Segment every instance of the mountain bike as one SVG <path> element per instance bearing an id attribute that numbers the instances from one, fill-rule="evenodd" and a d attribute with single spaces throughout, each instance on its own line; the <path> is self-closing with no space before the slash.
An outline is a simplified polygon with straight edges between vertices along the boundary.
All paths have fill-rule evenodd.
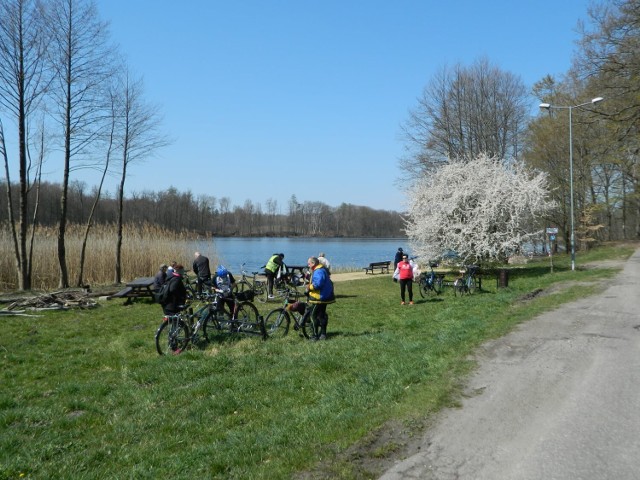
<path id="1" fill-rule="evenodd" d="M 422 298 L 426 298 L 431 295 L 440 295 L 442 291 L 444 274 L 435 274 L 433 268 L 438 266 L 438 264 L 429 264 L 430 272 L 425 272 L 419 275 L 419 291 Z"/>
<path id="2" fill-rule="evenodd" d="M 182 306 L 180 312 L 170 315 L 165 315 L 155 335 L 156 349 L 160 355 L 169 354 L 178 354 L 185 350 L 190 343 L 194 345 L 199 344 L 201 332 L 203 340 L 208 341 L 211 328 L 207 328 L 211 322 L 220 325 L 230 322 L 231 316 L 228 310 L 219 310 L 216 297 L 205 299 L 205 303 L 201 305 L 194 311 L 192 306 Z"/>
<path id="3" fill-rule="evenodd" d="M 294 330 L 301 332 L 301 336 L 310 339 L 317 338 L 319 334 L 319 325 L 317 325 L 313 314 L 317 304 L 312 302 L 300 302 L 296 290 L 289 290 L 290 294 L 285 297 L 282 307 L 270 311 L 264 321 L 265 329 L 268 336 L 275 337 L 283 337 L 287 335 L 292 321 L 294 322 Z"/>
<path id="4" fill-rule="evenodd" d="M 480 279 L 476 276 L 477 270 L 480 268 L 476 265 L 465 265 L 463 270 L 461 272 L 461 276 L 453 283 L 454 293 L 456 296 L 460 296 L 474 293 L 480 289 Z"/>
<path id="5" fill-rule="evenodd" d="M 251 289 L 243 292 L 239 292 L 231 297 L 224 297 L 223 302 L 233 301 L 233 306 L 228 310 L 231 312 L 229 324 L 229 331 L 254 335 L 258 335 L 265 339 L 267 338 L 264 322 L 264 318 L 260 316 L 257 308 L 252 302 L 255 294 Z"/>
<path id="6" fill-rule="evenodd" d="M 216 333 L 225 332 L 258 335 L 266 340 L 266 334 L 263 317 L 259 316 L 256 307 L 250 302 L 233 298 L 233 310 L 229 309 L 225 302 L 225 298 L 221 291 L 216 291 L 210 293 L 202 292 L 201 299 L 204 303 L 194 312 L 192 307 L 185 307 L 178 313 L 171 315 L 165 315 L 155 335 L 156 349 L 160 355 L 169 354 L 179 354 L 191 344 L 196 345 L 200 342 L 200 332 L 202 332 L 202 338 L 208 342 Z"/>

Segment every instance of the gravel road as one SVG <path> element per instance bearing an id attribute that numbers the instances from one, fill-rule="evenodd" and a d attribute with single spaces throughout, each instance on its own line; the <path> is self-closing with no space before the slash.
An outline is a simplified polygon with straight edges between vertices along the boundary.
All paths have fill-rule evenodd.
<path id="1" fill-rule="evenodd" d="M 603 293 L 567 305 L 522 324 L 509 335 L 485 345 L 478 354 L 479 368 L 466 385 L 470 396 L 462 402 L 462 408 L 443 411 L 425 435 L 420 452 L 397 463 L 381 476 L 382 480 L 411 479 L 465 480 L 584 479 L 639 479 L 640 475 L 640 252 L 638 249 Z"/>

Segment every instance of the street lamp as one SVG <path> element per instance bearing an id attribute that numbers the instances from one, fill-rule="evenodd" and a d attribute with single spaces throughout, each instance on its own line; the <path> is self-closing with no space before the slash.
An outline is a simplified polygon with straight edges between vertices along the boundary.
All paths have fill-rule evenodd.
<path id="1" fill-rule="evenodd" d="M 588 102 L 571 106 L 563 106 L 553 105 L 549 103 L 541 103 L 539 107 L 546 110 L 553 109 L 569 109 L 569 151 L 570 173 L 570 208 L 571 230 L 570 234 L 571 254 L 571 267 L 572 271 L 575 270 L 575 242 L 574 219 L 574 204 L 573 181 L 573 157 L 572 134 L 572 113 L 573 109 L 596 103 L 602 101 L 604 97 L 597 97 Z"/>

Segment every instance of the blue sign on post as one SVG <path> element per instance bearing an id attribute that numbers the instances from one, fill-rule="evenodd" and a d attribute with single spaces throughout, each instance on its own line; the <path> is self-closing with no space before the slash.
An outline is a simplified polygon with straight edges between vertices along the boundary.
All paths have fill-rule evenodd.
<path id="1" fill-rule="evenodd" d="M 557 238 L 556 237 L 555 235 L 550 235 L 550 240 L 553 241 Z"/>

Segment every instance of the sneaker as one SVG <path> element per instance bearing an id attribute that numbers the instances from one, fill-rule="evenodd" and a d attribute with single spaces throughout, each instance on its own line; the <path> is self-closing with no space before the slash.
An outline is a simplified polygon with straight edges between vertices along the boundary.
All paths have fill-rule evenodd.
<path id="1" fill-rule="evenodd" d="M 326 334 L 321 334 L 318 338 L 318 340 L 326 340 L 327 338 Z"/>
<path id="2" fill-rule="evenodd" d="M 273 295 L 268 295 L 268 299 L 275 299 L 275 296 Z"/>
<path id="3" fill-rule="evenodd" d="M 401 305 L 405 305 L 405 302 L 403 301 L 402 300 Z"/>
<path id="4" fill-rule="evenodd" d="M 409 302 L 410 305 L 414 305 L 414 302 L 412 301 Z"/>

